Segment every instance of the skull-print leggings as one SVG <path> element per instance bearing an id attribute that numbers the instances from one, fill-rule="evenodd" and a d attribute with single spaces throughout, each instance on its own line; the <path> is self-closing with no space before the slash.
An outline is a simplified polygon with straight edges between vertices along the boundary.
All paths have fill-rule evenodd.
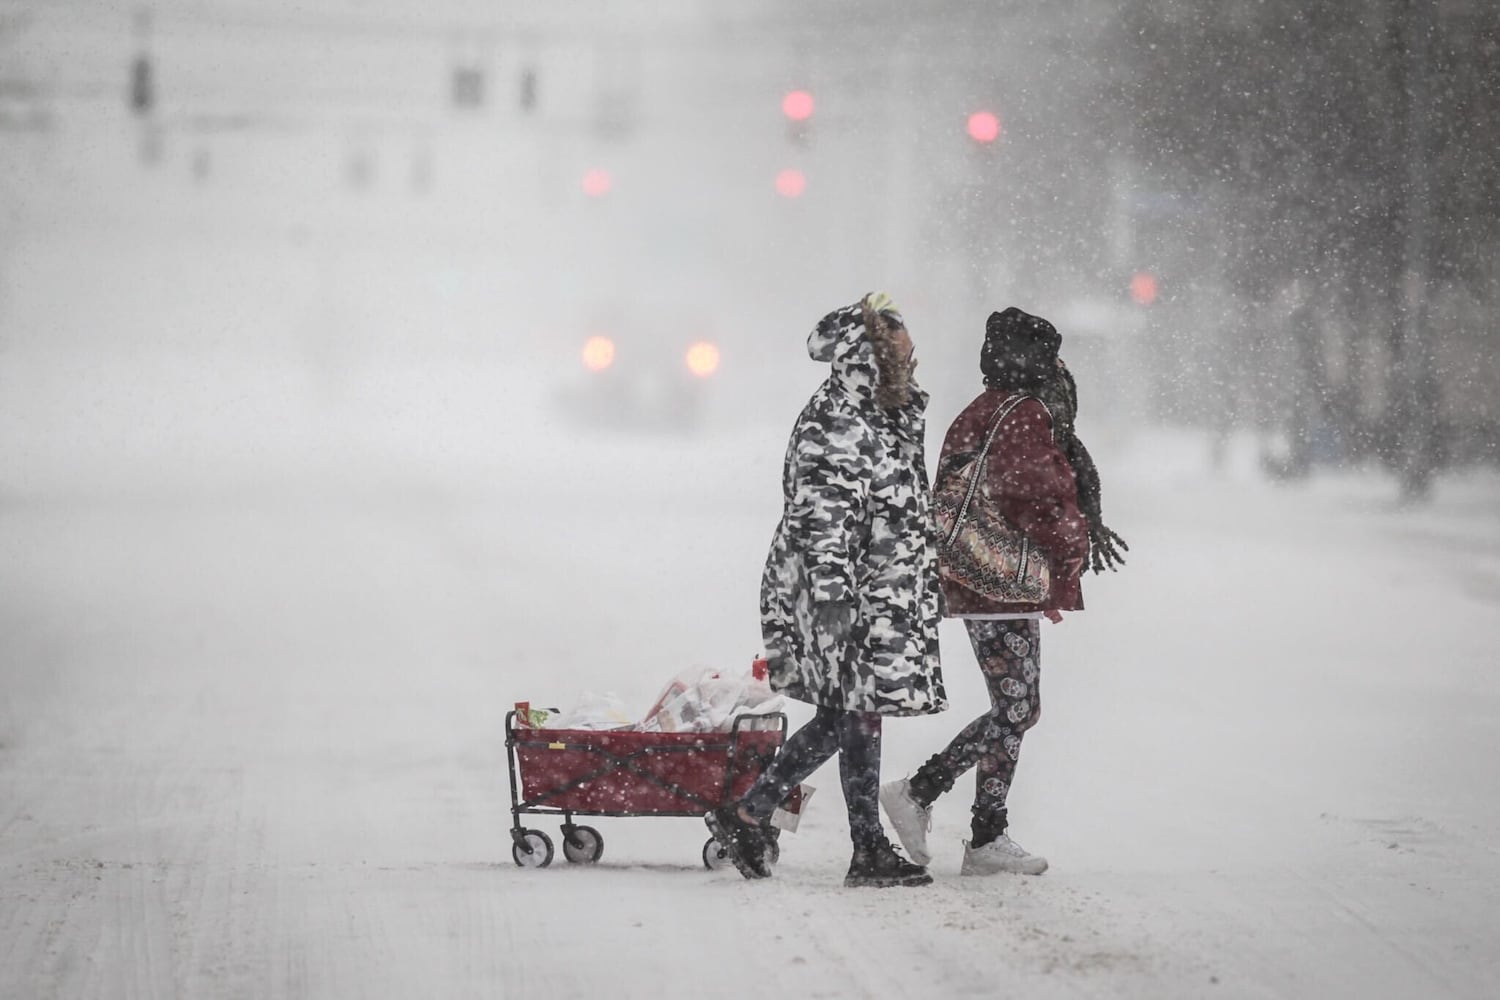
<path id="1" fill-rule="evenodd" d="M 921 804 L 930 805 L 938 796 L 952 788 L 957 778 L 971 767 L 977 768 L 973 810 L 976 831 L 989 826 L 1002 833 L 1005 827 L 1005 806 L 1024 734 L 1040 717 L 1039 669 L 1040 653 L 1040 622 L 1034 619 L 985 620 L 971 619 L 964 623 L 991 697 L 992 708 L 961 731 L 947 747 L 927 760 L 911 778 L 911 795 Z"/>

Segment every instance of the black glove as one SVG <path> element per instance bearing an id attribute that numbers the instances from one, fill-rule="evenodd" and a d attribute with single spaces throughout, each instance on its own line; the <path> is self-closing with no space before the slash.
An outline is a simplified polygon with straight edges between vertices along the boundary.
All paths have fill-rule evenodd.
<path id="1" fill-rule="evenodd" d="M 856 616 L 854 607 L 850 604 L 842 602 L 823 602 L 814 607 L 814 624 L 817 631 L 838 643 L 848 642 Z"/>
<path id="2" fill-rule="evenodd" d="M 1118 534 L 1106 527 L 1100 521 L 1091 521 L 1089 529 L 1091 567 L 1096 574 L 1101 573 L 1107 568 L 1112 571 L 1117 571 L 1117 567 L 1126 563 L 1119 550 L 1129 551 L 1129 546 Z"/>

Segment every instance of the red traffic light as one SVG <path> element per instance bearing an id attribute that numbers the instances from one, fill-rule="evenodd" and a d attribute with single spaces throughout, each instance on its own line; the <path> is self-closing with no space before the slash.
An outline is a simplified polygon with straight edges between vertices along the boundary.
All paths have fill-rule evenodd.
<path id="1" fill-rule="evenodd" d="M 967 124 L 967 131 L 970 137 L 977 142 L 987 144 L 993 142 L 999 137 L 1001 130 L 1000 121 L 996 115 L 988 111 L 979 111 L 970 115 Z"/>
<path id="2" fill-rule="evenodd" d="M 775 181 L 775 186 L 778 193 L 787 198 L 796 198 L 803 194 L 806 186 L 806 178 L 800 170 L 789 168 L 779 172 Z"/>
<path id="3" fill-rule="evenodd" d="M 1158 293 L 1158 282 L 1154 275 L 1147 272 L 1138 272 L 1132 278 L 1130 284 L 1130 295 L 1135 302 L 1143 306 L 1150 305 L 1156 300 Z"/>
<path id="4" fill-rule="evenodd" d="M 795 90 L 786 94 L 782 102 L 782 109 L 785 116 L 793 121 L 800 122 L 808 120 L 814 112 L 814 99 L 809 92 L 802 90 Z"/>
<path id="5" fill-rule="evenodd" d="M 612 178 L 608 171 L 596 168 L 586 172 L 582 180 L 582 189 L 587 196 L 596 198 L 601 197 L 609 192 L 612 187 Z"/>

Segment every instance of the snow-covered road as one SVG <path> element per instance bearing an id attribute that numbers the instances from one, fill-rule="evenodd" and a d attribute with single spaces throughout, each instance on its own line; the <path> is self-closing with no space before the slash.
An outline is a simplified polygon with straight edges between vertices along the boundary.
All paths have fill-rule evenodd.
<path id="1" fill-rule="evenodd" d="M 1127 571 L 1087 583 L 1089 611 L 1045 632 L 1044 721 L 1028 738 L 1012 802 L 1013 835 L 1053 864 L 1043 878 L 959 879 L 962 796 L 939 804 L 934 885 L 923 890 L 845 891 L 846 833 L 833 769 L 813 776 L 821 792 L 772 880 L 756 884 L 699 865 L 704 829 L 694 820 L 598 819 L 606 850 L 599 866 L 520 870 L 510 863 L 502 717 L 514 700 L 567 705 L 583 690 L 612 691 L 642 710 L 669 676 L 698 662 L 740 670 L 758 649 L 755 598 L 760 561 L 776 515 L 781 431 L 740 430 L 684 440 L 580 439 L 529 426 L 438 447 L 257 450 L 215 469 L 157 456 L 130 469 L 47 465 L 47 450 L 14 434 L 3 443 L 15 476 L 0 493 L 0 997 L 1028 997 L 1491 997 L 1500 986 L 1500 676 L 1500 481 L 1489 475 L 1444 480 L 1432 509 L 1403 514 L 1385 505 L 1382 479 L 1352 475 L 1286 491 L 1203 469 L 1196 442 L 1157 436 L 1099 444 L 1108 518 L 1133 545 Z M 961 631 L 944 626 L 952 713 L 887 727 L 886 772 L 907 771 L 984 706 L 982 688 Z"/>

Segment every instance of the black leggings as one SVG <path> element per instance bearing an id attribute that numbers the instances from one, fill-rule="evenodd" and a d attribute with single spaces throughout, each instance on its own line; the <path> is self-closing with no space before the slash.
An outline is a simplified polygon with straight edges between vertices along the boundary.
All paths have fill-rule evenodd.
<path id="1" fill-rule="evenodd" d="M 813 719 L 787 739 L 784 748 L 740 802 L 759 821 L 767 820 L 793 788 L 835 754 L 839 754 L 840 775 L 849 821 L 851 838 L 856 848 L 868 846 L 882 837 L 878 800 L 882 727 L 880 715 L 819 706 Z"/>

